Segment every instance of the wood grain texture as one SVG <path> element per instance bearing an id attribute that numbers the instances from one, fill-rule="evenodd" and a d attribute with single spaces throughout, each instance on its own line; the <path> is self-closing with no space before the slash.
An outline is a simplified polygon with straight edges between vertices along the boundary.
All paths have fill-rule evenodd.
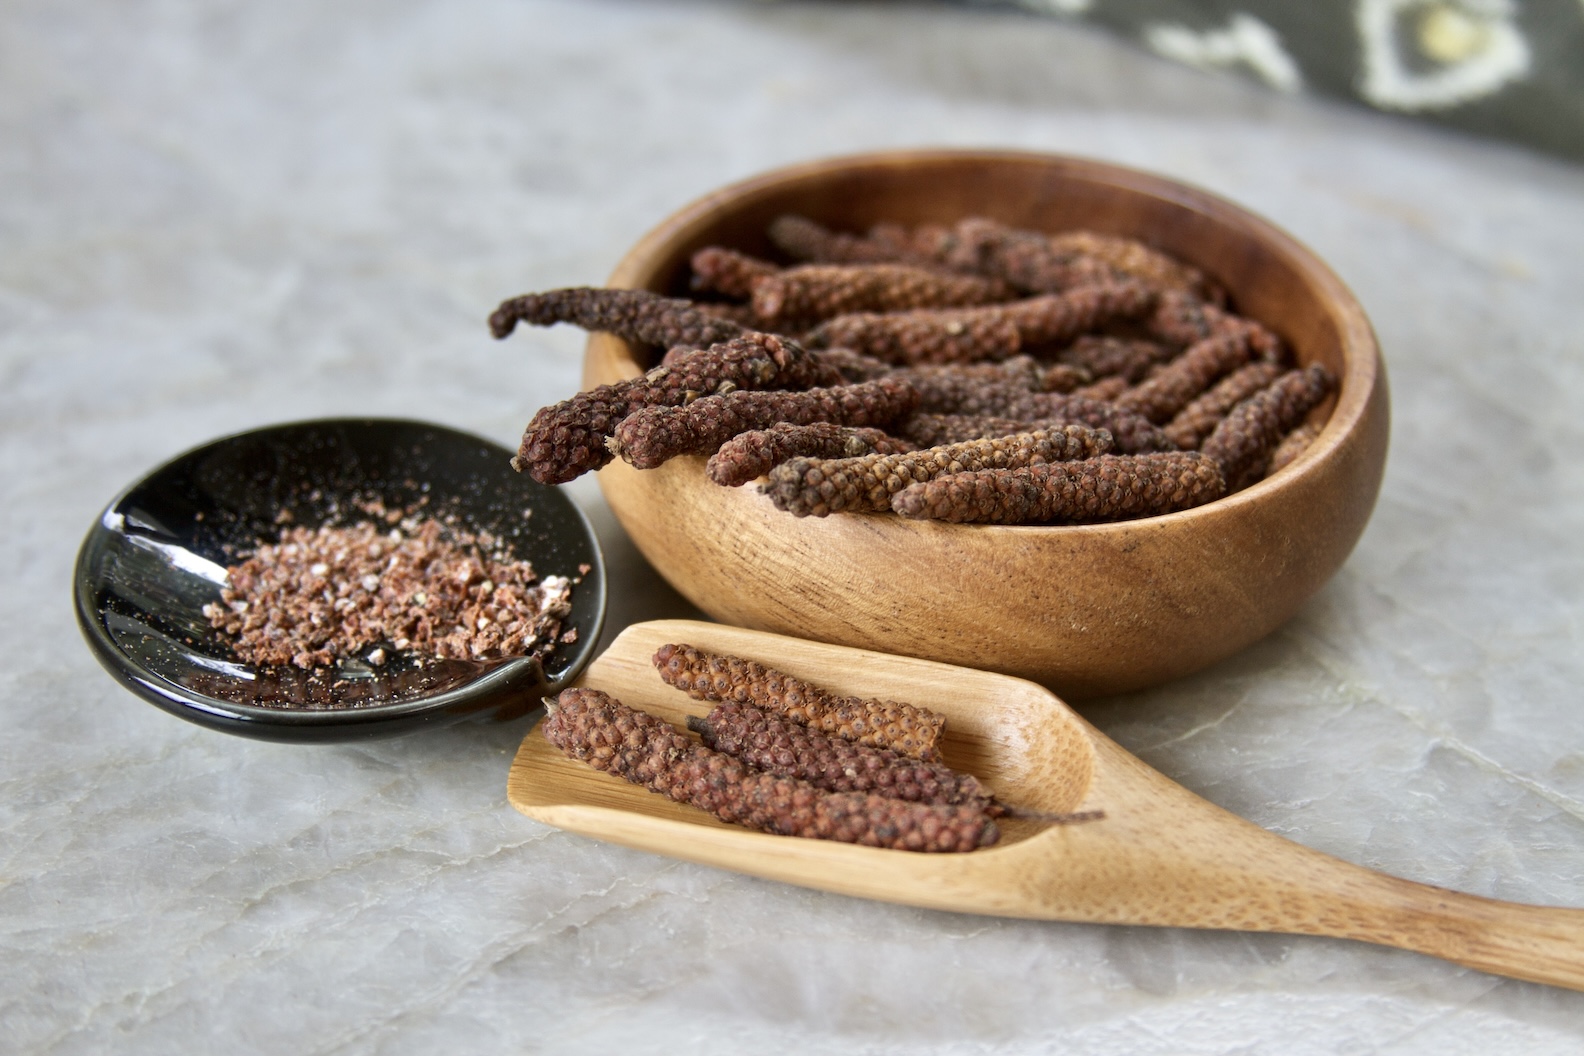
<path id="1" fill-rule="evenodd" d="M 827 891 L 940 909 L 1011 917 L 1327 935 L 1414 950 L 1498 974 L 1584 990 L 1584 910 L 1543 908 L 1498 902 L 1384 876 L 1289 842 L 1202 800 L 1146 766 L 1082 720 L 1058 698 L 1031 682 L 932 662 L 816 643 L 708 623 L 666 621 L 630 626 L 578 681 L 677 723 L 708 708 L 662 682 L 650 661 L 660 644 L 679 642 L 760 661 L 844 694 L 884 697 L 924 705 L 947 715 L 946 761 L 979 776 L 1008 804 L 1043 811 L 1099 810 L 1101 820 L 1054 826 L 1012 821 L 997 846 L 970 853 L 929 855 L 762 834 L 737 828 L 562 756 L 534 728 L 521 745 L 509 775 L 508 798 L 523 814 L 568 830 L 673 857 Z"/>
<path id="2" fill-rule="evenodd" d="M 764 230 L 775 216 L 794 211 L 841 229 L 862 230 L 876 221 L 947 222 L 976 214 L 1048 232 L 1082 228 L 1137 237 L 1200 267 L 1231 291 L 1236 309 L 1268 324 L 1290 343 L 1300 364 L 1322 362 L 1342 380 L 1339 395 L 1316 412 L 1327 424 L 1307 453 L 1272 478 L 1209 506 L 1164 517 L 1080 527 L 1005 527 L 912 522 L 886 514 L 797 519 L 775 510 L 755 485 L 725 489 L 707 481 L 703 458 L 684 458 L 644 472 L 616 461 L 598 474 L 605 498 L 641 552 L 692 603 L 722 622 L 1034 678 L 1072 699 L 1139 689 L 1189 673 L 1240 650 L 1286 620 L 1341 566 L 1367 523 L 1380 484 L 1389 433 L 1388 389 L 1375 338 L 1358 303 L 1324 264 L 1286 234 L 1222 199 L 1161 178 L 1084 160 L 1017 153 L 921 152 L 842 159 L 785 169 L 711 194 L 664 221 L 624 257 L 607 284 L 684 293 L 689 254 L 712 243 L 768 254 Z M 583 382 L 587 387 L 634 376 L 651 365 L 623 341 L 596 333 L 588 343 Z"/>

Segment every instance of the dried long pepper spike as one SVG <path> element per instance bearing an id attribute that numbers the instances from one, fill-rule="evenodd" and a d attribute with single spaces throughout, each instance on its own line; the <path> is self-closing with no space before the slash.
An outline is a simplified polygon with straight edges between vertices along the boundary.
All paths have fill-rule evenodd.
<path id="1" fill-rule="evenodd" d="M 1072 395 L 1090 399 L 1111 402 L 1131 386 L 1123 375 L 1111 375 L 1074 389 Z"/>
<path id="2" fill-rule="evenodd" d="M 1110 402 L 1088 398 L 1074 394 L 1008 392 L 1000 412 L 1010 416 L 1033 420 L 1053 420 L 1086 425 L 1111 432 L 1116 445 L 1116 451 L 1123 454 L 1136 454 L 1174 450 L 1175 446 L 1160 428 L 1138 413 L 1119 407 Z"/>
<path id="3" fill-rule="evenodd" d="M 1231 490 L 1236 490 L 1258 480 L 1264 473 L 1271 454 L 1284 436 L 1299 425 L 1311 409 L 1319 405 L 1332 391 L 1336 381 L 1324 367 L 1317 364 L 1304 369 L 1288 371 L 1269 386 L 1234 407 L 1201 446 L 1201 452 L 1218 462 Z"/>
<path id="4" fill-rule="evenodd" d="M 590 331 L 607 332 L 629 341 L 669 348 L 680 346 L 703 348 L 741 336 L 741 326 L 703 311 L 687 299 L 669 298 L 644 290 L 575 287 L 523 295 L 505 301 L 490 315 L 489 324 L 495 338 L 507 337 L 520 321 L 543 327 L 568 322 Z"/>
<path id="5" fill-rule="evenodd" d="M 995 815 L 1005 814 L 987 787 L 975 777 L 939 763 L 927 763 L 887 749 L 866 746 L 818 731 L 750 705 L 724 702 L 714 707 L 706 718 L 689 717 L 688 728 L 701 735 L 704 744 L 766 772 L 800 779 L 831 792 L 871 792 L 912 802 L 942 804 L 966 804 Z"/>
<path id="6" fill-rule="evenodd" d="M 1164 428 L 1166 435 L 1182 449 L 1196 449 L 1232 407 L 1267 386 L 1283 372 L 1278 365 L 1261 361 L 1244 365 L 1226 376 L 1178 412 Z"/>
<path id="7" fill-rule="evenodd" d="M 1044 233 L 1018 229 L 990 220 L 978 217 L 965 219 L 934 237 L 933 255 L 949 266 L 974 273 L 1002 278 L 1025 292 L 1040 294 L 1060 292 L 1084 285 L 1113 284 L 1128 277 L 1120 270 L 1093 255 L 1060 249 Z M 921 241 L 930 238 L 927 231 L 914 233 Z"/>
<path id="8" fill-rule="evenodd" d="M 808 341 L 816 347 L 847 346 L 898 364 L 969 362 L 1006 359 L 1027 347 L 1065 341 L 1110 322 L 1133 317 L 1150 309 L 1154 295 L 1139 284 L 1079 286 L 1065 293 L 1029 298 L 1004 304 L 973 308 L 931 309 L 885 313 L 854 313 L 833 318 L 808 333 Z"/>
<path id="9" fill-rule="evenodd" d="M 921 852 L 966 852 L 995 843 L 1000 834 L 994 819 L 976 804 L 921 804 L 872 793 L 823 791 L 806 781 L 760 771 L 737 759 L 699 743 L 665 721 L 632 708 L 597 690 L 569 688 L 546 706 L 549 713 L 541 728 L 546 740 L 567 755 L 676 801 L 703 809 L 719 819 L 769 833 Z"/>
<path id="10" fill-rule="evenodd" d="M 1250 354 L 1250 347 L 1244 335 L 1219 335 L 1199 341 L 1144 381 L 1120 395 L 1113 402 L 1120 408 L 1138 413 L 1157 424 L 1169 421 L 1216 380 L 1246 363 Z"/>
<path id="11" fill-rule="evenodd" d="M 781 269 L 773 263 L 725 247 L 711 246 L 696 251 L 690 259 L 690 284 L 693 290 L 714 292 L 745 301 L 752 296 L 754 281 L 778 274 Z"/>
<path id="12" fill-rule="evenodd" d="M 912 485 L 953 474 L 990 469 L 1010 469 L 1056 461 L 1093 458 L 1112 449 L 1111 434 L 1075 425 L 1001 437 L 973 440 L 908 453 L 837 459 L 794 458 L 773 468 L 763 489 L 777 508 L 798 516 L 824 516 L 840 512 L 881 512 L 890 510 L 892 496 Z"/>
<path id="13" fill-rule="evenodd" d="M 1171 359 L 1175 353 L 1174 349 L 1159 342 L 1106 335 L 1083 335 L 1057 355 L 1058 362 L 1086 370 L 1095 378 L 1121 376 L 1129 385 L 1143 380 L 1152 368 Z"/>
<path id="14" fill-rule="evenodd" d="M 922 263 L 925 259 L 910 247 L 904 232 L 892 225 L 879 225 L 867 236 L 834 231 L 808 218 L 795 215 L 783 215 L 770 224 L 767 231 L 770 241 L 780 250 L 796 260 L 817 263 Z"/>
<path id="15" fill-rule="evenodd" d="M 844 425 L 884 428 L 909 414 L 917 404 L 917 393 L 903 381 L 884 377 L 871 382 L 798 391 L 737 391 L 699 398 L 684 406 L 655 406 L 635 410 L 616 425 L 611 438 L 612 451 L 639 469 L 653 468 L 676 456 L 692 454 L 710 455 L 737 434 L 782 423 L 805 424 L 820 421 Z"/>
<path id="16" fill-rule="evenodd" d="M 908 487 L 893 497 L 892 510 L 905 517 L 968 523 L 1024 524 L 1098 522 L 1163 514 L 1194 507 L 1220 498 L 1227 490 L 1217 462 L 1198 452 L 1168 452 L 1134 456 L 1107 456 L 1075 462 L 1054 462 L 1007 470 L 988 470 L 953 475 Z"/>
<path id="17" fill-rule="evenodd" d="M 1304 422 L 1288 433 L 1280 442 L 1272 453 L 1264 475 L 1269 476 L 1290 464 L 1303 454 L 1319 435 L 1323 428 L 1323 423 Z"/>
<path id="18" fill-rule="evenodd" d="M 773 467 L 794 457 L 844 458 L 873 453 L 897 453 L 914 449 L 914 444 L 878 429 L 843 426 L 824 421 L 803 425 L 779 423 L 766 429 L 744 432 L 725 442 L 707 461 L 706 474 L 714 483 L 724 486 L 741 486 L 769 472 Z"/>
<path id="19" fill-rule="evenodd" d="M 895 366 L 883 360 L 846 348 L 836 347 L 812 352 L 815 357 L 838 372 L 846 382 L 860 382 L 873 380 L 896 370 Z"/>
<path id="20" fill-rule="evenodd" d="M 870 264 L 805 264 L 754 279 L 751 290 L 752 304 L 757 317 L 767 327 L 807 326 L 835 316 L 856 312 L 887 312 L 930 307 L 938 308 L 981 305 L 1012 300 L 1017 292 L 1003 281 L 968 275 L 956 275 L 904 264 L 874 263 Z"/>
<path id="21" fill-rule="evenodd" d="M 1125 274 L 1159 290 L 1178 289 L 1202 296 L 1209 292 L 1209 284 L 1200 270 L 1131 238 L 1080 230 L 1048 235 L 1048 242 L 1054 252 L 1078 255 L 1099 260 Z"/>
<path id="22" fill-rule="evenodd" d="M 527 426 L 513 465 L 543 484 L 560 484 L 606 464 L 612 456 L 605 443 L 620 421 L 641 407 L 683 405 L 705 393 L 776 387 L 794 389 L 839 382 L 839 375 L 794 343 L 766 334 L 752 332 L 704 350 L 686 349 L 640 377 L 578 393 L 570 399 L 541 409 Z"/>
<path id="23" fill-rule="evenodd" d="M 1062 424 L 1058 422 L 1042 422 L 987 415 L 945 414 L 916 412 L 892 429 L 895 433 L 919 448 L 929 448 L 951 443 L 1009 435 Z"/>
<path id="24" fill-rule="evenodd" d="M 1222 336 L 1236 336 L 1245 339 L 1258 357 L 1270 362 L 1285 362 L 1285 350 L 1279 338 L 1266 327 L 1253 320 L 1234 314 L 1189 293 L 1174 290 L 1161 293 L 1150 313 L 1140 321 L 1151 335 L 1162 341 L 1184 348 L 1211 337 Z"/>
<path id="25" fill-rule="evenodd" d="M 912 758 L 939 762 L 937 743 L 946 719 L 931 710 L 901 702 L 838 696 L 795 677 L 750 660 L 708 652 L 683 644 L 674 643 L 661 646 L 652 660 L 663 681 L 696 699 L 750 704 L 820 731 L 873 747 L 887 748 Z"/>

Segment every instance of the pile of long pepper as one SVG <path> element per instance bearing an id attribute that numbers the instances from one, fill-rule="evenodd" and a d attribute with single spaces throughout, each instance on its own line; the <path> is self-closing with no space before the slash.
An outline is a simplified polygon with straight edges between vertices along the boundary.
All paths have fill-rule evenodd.
<path id="1" fill-rule="evenodd" d="M 682 455 L 708 455 L 707 474 L 717 484 L 736 487 L 764 477 L 761 489 L 777 507 L 799 516 L 890 511 L 903 517 L 1004 524 L 1088 523 L 1168 513 L 1207 503 L 1262 479 L 1298 456 L 1319 430 L 1307 417 L 1334 391 L 1336 381 L 1323 366 L 1295 367 L 1276 333 L 1228 309 L 1225 295 L 1201 272 L 1135 240 L 1080 231 L 1048 235 L 973 217 L 952 225 L 878 225 L 862 234 L 831 231 L 803 217 L 785 216 L 767 231 L 785 265 L 713 245 L 691 257 L 692 300 L 633 290 L 573 288 L 519 296 L 500 304 L 489 323 L 502 339 L 520 322 L 546 326 L 566 322 L 665 350 L 659 364 L 640 377 L 586 391 L 535 414 L 513 464 L 547 485 L 568 481 L 617 457 L 643 470 Z"/>
<path id="2" fill-rule="evenodd" d="M 566 755 L 734 823 L 770 833 L 921 852 L 962 852 L 993 845 L 1001 835 L 996 819 L 1017 813 L 998 801 L 977 778 L 944 765 L 937 747 L 946 720 L 932 711 L 905 703 L 837 696 L 803 680 L 753 661 L 670 643 L 659 649 L 652 660 L 663 681 L 696 699 L 717 702 L 706 718 L 689 718 L 688 727 L 700 740 L 659 718 L 630 707 L 601 691 L 573 687 L 548 703 L 543 736 Z M 1034 815 L 1050 823 L 1092 820 L 1096 814 Z"/>

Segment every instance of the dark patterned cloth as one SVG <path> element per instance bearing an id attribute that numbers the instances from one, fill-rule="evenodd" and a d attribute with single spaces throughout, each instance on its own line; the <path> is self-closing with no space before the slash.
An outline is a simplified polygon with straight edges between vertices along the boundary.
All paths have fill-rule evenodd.
<path id="1" fill-rule="evenodd" d="M 1574 159 L 1584 159 L 1584 0 L 966 0 L 984 6 L 1006 6 L 1098 24 L 1124 34 L 1161 55 L 1206 69 L 1237 70 L 1283 92 L 1312 91 L 1350 98 L 1376 108 L 1445 123 L 1471 132 L 1514 140 Z"/>

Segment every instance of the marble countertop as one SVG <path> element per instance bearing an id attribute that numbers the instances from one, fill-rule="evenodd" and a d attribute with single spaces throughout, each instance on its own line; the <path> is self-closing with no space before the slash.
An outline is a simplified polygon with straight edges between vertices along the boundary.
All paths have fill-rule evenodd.
<path id="1" fill-rule="evenodd" d="M 1157 769 L 1213 802 L 1301 843 L 1379 871 L 1502 899 L 1584 907 L 1584 462 L 1567 453 L 1584 447 L 1584 169 L 1510 147 L 1174 66 L 1089 29 L 1001 10 L 891 4 L 455 0 L 353 5 L 19 0 L 0 17 L 0 715 L 0 1049 L 29 1053 L 170 1053 L 219 1038 L 229 1051 L 295 1053 L 592 1052 L 1034 1053 L 1577 1053 L 1584 1044 L 1584 995 L 1494 977 L 1408 953 L 1336 940 L 984 919 L 825 895 L 609 846 L 531 822 L 506 804 L 506 771 L 526 724 L 463 727 L 366 745 L 299 747 L 248 741 L 185 724 L 133 698 L 97 666 L 75 628 L 67 587 L 77 543 L 106 500 L 152 465 L 214 436 L 259 424 L 326 415 L 415 415 L 514 443 L 532 411 L 577 389 L 582 335 L 565 327 L 492 341 L 483 319 L 503 296 L 602 280 L 624 249 L 663 215 L 713 186 L 791 161 L 895 146 L 994 146 L 1077 153 L 1162 172 L 1230 197 L 1288 229 L 1331 263 L 1370 312 L 1384 348 L 1395 403 L 1391 457 L 1373 521 L 1345 568 L 1291 623 L 1231 660 L 1177 683 L 1083 708 L 1090 720 Z M 611 632 L 637 620 L 694 613 L 632 550 L 590 479 L 569 487 L 599 528 L 612 571 Z"/>

